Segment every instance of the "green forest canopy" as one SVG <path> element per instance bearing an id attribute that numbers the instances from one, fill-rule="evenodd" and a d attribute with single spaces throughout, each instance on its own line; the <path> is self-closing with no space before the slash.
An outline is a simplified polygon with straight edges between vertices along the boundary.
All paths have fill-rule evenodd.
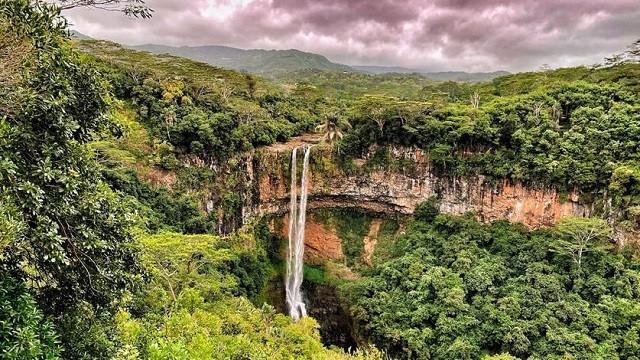
<path id="1" fill-rule="evenodd" d="M 606 232 L 611 230 L 598 220 L 568 219 L 559 224 L 556 232 L 547 230 L 529 231 L 523 227 L 500 221 L 486 226 L 467 216 L 437 215 L 427 203 L 417 214 L 402 237 L 393 245 L 390 258 L 377 264 L 360 279 L 341 286 L 356 324 L 356 332 L 366 337 L 393 356 L 420 359 L 474 359 L 483 355 L 506 354 L 526 359 L 636 359 L 640 354 L 640 262 L 632 251 L 612 251 Z M 577 230 L 598 234 L 585 243 Z M 584 250 L 581 261 L 576 260 L 575 248 L 579 246 Z"/>
<path id="2" fill-rule="evenodd" d="M 623 64 L 602 68 L 576 68 L 512 75 L 477 84 L 427 81 L 406 76 L 336 78 L 330 73 L 309 74 L 273 83 L 258 77 L 169 56 L 157 56 L 98 41 L 69 42 L 64 19 L 53 6 L 22 0 L 0 2 L 0 48 L 0 319 L 0 357 L 46 359 L 214 358 L 218 353 L 230 358 L 383 358 L 375 348 L 354 355 L 323 347 L 313 318 L 296 323 L 259 302 L 277 257 L 273 239 L 262 223 L 224 237 L 205 233 L 221 232 L 219 215 L 203 212 L 196 195 L 203 190 L 218 194 L 223 220 L 238 224 L 242 178 L 233 173 L 219 177 L 244 152 L 312 130 L 329 114 L 336 125 L 349 122 L 335 148 L 345 163 L 379 145 L 417 146 L 427 151 L 438 170 L 453 176 L 476 173 L 569 191 L 576 188 L 594 199 L 610 198 L 619 221 L 630 228 L 638 227 L 640 202 L 638 64 Z M 394 356 L 426 358 L 477 357 L 483 354 L 543 358 L 564 356 L 630 358 L 639 357 L 638 263 L 629 250 L 612 251 L 606 242 L 611 230 L 604 223 L 568 223 L 554 231 L 530 231 L 500 222 L 484 226 L 469 218 L 442 215 L 423 209 L 388 259 L 343 288 L 360 334 Z M 571 238 L 587 225 L 601 228 L 591 244 L 577 243 Z M 195 157 L 215 166 L 189 167 L 184 162 Z"/>

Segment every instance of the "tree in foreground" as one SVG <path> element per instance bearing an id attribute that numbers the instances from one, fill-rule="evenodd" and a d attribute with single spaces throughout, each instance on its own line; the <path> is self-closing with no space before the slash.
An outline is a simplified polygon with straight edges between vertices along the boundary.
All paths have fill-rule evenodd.
<path id="1" fill-rule="evenodd" d="M 10 111 L 0 113 L 0 203 L 11 205 L 0 211 L 0 225 L 12 231 L 11 237 L 3 236 L 0 252 L 0 275 L 9 277 L 22 284 L 37 302 L 41 311 L 57 325 L 68 321 L 73 311 L 80 307 L 96 313 L 108 313 L 112 303 L 137 284 L 140 272 L 126 208 L 121 198 L 101 181 L 99 169 L 85 144 L 113 126 L 104 114 L 109 104 L 101 79 L 88 63 L 70 47 L 65 37 L 66 23 L 54 5 L 26 0 L 0 1 L 0 28 L 8 29 L 8 35 L 17 47 L 27 49 L 8 87 L 3 85 L 0 91 L 14 100 Z M 66 348 L 73 342 L 61 336 L 62 345 Z"/>
<path id="2" fill-rule="evenodd" d="M 151 18 L 153 10 L 145 5 L 145 0 L 52 0 L 52 3 L 57 4 L 62 11 L 82 7 L 84 7 L 108 11 L 121 12 L 128 16 L 140 18 Z"/>

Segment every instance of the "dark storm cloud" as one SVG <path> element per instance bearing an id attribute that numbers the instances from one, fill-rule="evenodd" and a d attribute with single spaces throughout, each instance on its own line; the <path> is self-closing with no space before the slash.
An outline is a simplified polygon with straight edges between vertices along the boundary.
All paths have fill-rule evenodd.
<path id="1" fill-rule="evenodd" d="M 594 63 L 640 38 L 640 0 L 521 0 L 515 1 L 493 0 L 273 0 L 148 0 L 148 4 L 156 10 L 152 20 L 131 20 L 115 14 L 89 10 L 74 10 L 66 13 L 79 30 L 93 36 L 131 44 L 156 43 L 179 45 L 219 44 L 247 48 L 296 48 L 323 54 L 336 61 L 354 64 L 400 65 L 435 70 L 453 69 L 476 70 L 505 69 L 515 71 L 535 68 L 545 63 L 557 66 Z"/>

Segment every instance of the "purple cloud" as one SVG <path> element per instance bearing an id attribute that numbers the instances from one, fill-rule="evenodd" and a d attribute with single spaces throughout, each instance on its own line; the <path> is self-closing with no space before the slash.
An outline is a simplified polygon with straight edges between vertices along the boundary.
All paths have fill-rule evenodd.
<path id="1" fill-rule="evenodd" d="M 534 69 L 545 63 L 554 66 L 566 66 L 595 63 L 610 54 L 621 50 L 640 36 L 640 0 L 407 0 L 401 1 L 379 0 L 148 0 L 148 4 L 156 10 L 152 20 L 134 20 L 115 14 L 85 9 L 72 10 L 66 13 L 76 29 L 93 37 L 108 39 L 128 44 L 155 43 L 174 45 L 225 45 L 246 48 L 293 48 L 323 54 L 335 61 L 351 64 L 398 65 L 431 70 L 455 70 L 484 71 L 502 69 L 513 71 Z"/>

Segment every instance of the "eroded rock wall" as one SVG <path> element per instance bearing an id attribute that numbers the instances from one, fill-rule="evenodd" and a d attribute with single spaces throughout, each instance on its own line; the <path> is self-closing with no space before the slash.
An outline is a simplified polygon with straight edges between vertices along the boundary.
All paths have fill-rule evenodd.
<path id="1" fill-rule="evenodd" d="M 501 219 L 522 223 L 531 228 L 537 228 L 552 225 L 564 216 L 589 216 L 593 209 L 590 205 L 581 203 L 577 193 L 570 194 L 563 199 L 556 190 L 548 188 L 529 188 L 517 183 L 503 181 L 496 184 L 488 181 L 482 176 L 451 177 L 439 174 L 432 169 L 424 152 L 418 149 L 396 148 L 390 152 L 391 163 L 410 164 L 404 167 L 393 166 L 365 170 L 367 158 L 356 161 L 356 170 L 346 171 L 332 162 L 330 152 L 326 148 L 318 147 L 312 151 L 312 164 L 309 188 L 309 209 L 326 208 L 359 208 L 375 212 L 412 214 L 417 205 L 432 197 L 438 198 L 441 212 L 455 214 L 474 212 L 479 220 L 485 222 Z M 289 197 L 287 160 L 289 149 L 279 149 L 262 153 L 253 175 L 257 186 L 254 201 L 242 212 L 248 216 L 268 214 L 285 214 L 288 210 Z"/>

